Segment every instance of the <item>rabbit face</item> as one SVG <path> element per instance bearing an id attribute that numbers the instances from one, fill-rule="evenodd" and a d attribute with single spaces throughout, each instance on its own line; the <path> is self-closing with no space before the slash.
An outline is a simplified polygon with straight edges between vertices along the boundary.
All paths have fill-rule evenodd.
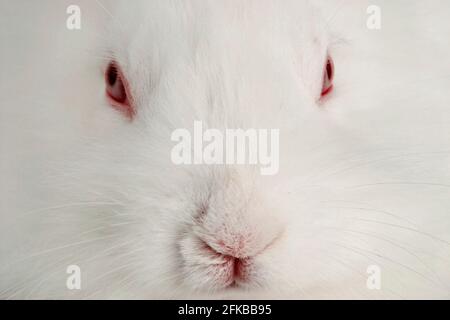
<path id="1" fill-rule="evenodd" d="M 391 26 L 375 36 L 362 27 L 337 28 L 336 7 L 323 19 L 324 2 L 296 1 L 136 1 L 128 2 L 113 1 L 106 11 L 105 27 L 86 29 L 97 36 L 94 40 L 57 46 L 64 61 L 49 59 L 34 73 L 44 76 L 46 91 L 52 82 L 56 97 L 42 109 L 25 110 L 31 124 L 47 134 L 39 158 L 52 157 L 41 170 L 52 177 L 49 182 L 36 178 L 34 197 L 46 196 L 34 207 L 41 207 L 25 227 L 3 233 L 2 237 L 19 247 L 14 237 L 31 231 L 33 244 L 23 252 L 23 260 L 4 254 L 11 262 L 0 277 L 14 282 L 13 274 L 20 282 L 0 285 L 0 297 L 27 294 L 41 297 L 226 298 L 349 298 L 448 297 L 449 168 L 448 91 L 443 77 L 434 82 L 434 92 L 410 82 L 413 77 L 428 70 L 437 75 L 445 59 L 420 69 L 416 38 L 420 33 L 409 32 L 400 43 Z M 179 130 L 190 133 L 195 141 L 197 123 L 201 123 L 203 140 L 207 129 L 226 135 L 227 129 L 256 130 L 257 134 L 277 132 L 268 139 L 257 140 L 258 152 L 262 146 L 277 161 L 276 171 L 269 175 L 261 174 L 261 163 L 176 164 L 171 157 L 177 144 L 172 135 Z M 67 292 L 64 270 L 68 264 L 77 264 L 83 272 L 83 289 L 78 292 Z M 369 289 L 367 270 L 382 270 L 382 290 Z M 358 17 L 366 10 L 353 2 L 348 17 Z M 73 58 L 71 50 L 78 45 L 89 53 Z M 421 57 L 441 52 L 424 45 Z M 337 41 L 343 34 L 354 42 Z M 45 96 L 44 91 L 29 96 Z M 76 66 L 67 61 L 80 61 Z"/>
<path id="2" fill-rule="evenodd" d="M 296 186 L 305 177 L 311 160 L 304 156 L 305 141 L 317 140 L 310 132 L 312 126 L 327 126 L 323 116 L 324 99 L 331 93 L 333 67 L 331 63 L 328 31 L 318 12 L 304 2 L 293 2 L 283 7 L 269 1 L 265 7 L 255 3 L 206 5 L 197 3 L 165 3 L 154 2 L 136 4 L 117 10 L 116 21 L 129 21 L 126 25 L 117 23 L 108 34 L 112 35 L 107 50 L 112 58 L 105 67 L 106 110 L 124 118 L 121 130 L 126 132 L 116 143 L 121 146 L 120 154 L 111 157 L 123 159 L 117 172 L 127 172 L 119 184 L 126 190 L 134 190 L 126 200 L 132 205 L 124 211 L 142 221 L 136 233 L 142 236 L 141 262 L 159 284 L 158 288 L 182 288 L 199 292 L 227 292 L 231 290 L 260 290 L 276 288 L 298 288 L 300 282 L 309 280 L 310 274 L 298 268 L 298 263 L 306 258 L 313 246 L 310 239 L 312 230 L 303 233 L 302 228 L 307 228 L 311 209 L 301 208 L 302 197 L 297 195 Z M 222 129 L 280 129 L 280 152 L 281 170 L 271 177 L 262 176 L 254 166 L 212 165 L 193 165 L 177 166 L 169 159 L 174 143 L 170 138 L 173 131 L 183 127 L 192 132 L 194 121 L 201 121 L 204 127 Z M 139 137 L 127 142 L 130 132 L 140 132 Z M 127 13 L 142 15 L 139 19 L 132 19 Z"/>

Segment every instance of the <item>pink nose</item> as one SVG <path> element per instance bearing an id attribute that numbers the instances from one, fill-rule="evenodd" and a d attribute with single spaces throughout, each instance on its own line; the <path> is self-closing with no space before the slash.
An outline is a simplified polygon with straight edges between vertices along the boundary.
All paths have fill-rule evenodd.
<path id="1" fill-rule="evenodd" d="M 243 283 L 248 280 L 251 272 L 252 264 L 252 257 L 244 257 L 239 255 L 239 248 L 230 248 L 222 243 L 222 250 L 219 252 L 203 241 L 203 249 L 205 254 L 209 255 L 213 255 L 219 258 L 224 262 L 220 264 L 220 268 L 224 268 L 226 272 L 227 281 L 231 286 L 237 282 Z M 233 253 L 235 254 L 228 254 Z"/>
<path id="2" fill-rule="evenodd" d="M 247 236 L 239 235 L 234 236 L 227 236 L 225 240 L 218 240 L 212 237 L 208 237 L 207 239 L 203 238 L 202 241 L 204 244 L 206 249 L 211 253 L 225 257 L 229 257 L 237 259 L 245 259 L 250 258 L 257 255 L 262 249 L 251 237 Z"/>
<path id="3" fill-rule="evenodd" d="M 214 250 L 223 255 L 230 256 L 237 258 L 247 258 L 253 255 L 252 250 L 253 245 L 251 243 L 250 237 L 246 237 L 242 235 L 236 235 L 238 236 L 228 237 L 227 241 L 221 240 L 217 241 L 213 241 L 209 246 Z"/>
<path id="4" fill-rule="evenodd" d="M 214 236 L 202 237 L 201 240 L 209 250 L 213 252 L 217 255 L 228 256 L 238 259 L 246 259 L 254 257 L 262 253 L 278 240 L 280 233 L 272 237 L 256 237 L 250 234 L 226 234 L 218 239 Z"/>

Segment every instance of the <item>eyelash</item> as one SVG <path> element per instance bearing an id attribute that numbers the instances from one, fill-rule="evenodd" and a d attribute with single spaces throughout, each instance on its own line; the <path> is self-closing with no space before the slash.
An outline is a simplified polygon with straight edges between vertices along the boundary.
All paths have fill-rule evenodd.
<path id="1" fill-rule="evenodd" d="M 110 105 L 127 115 L 131 120 L 134 116 L 135 110 L 133 106 L 128 83 L 122 71 L 115 61 L 111 61 L 108 65 L 105 72 L 105 92 Z"/>

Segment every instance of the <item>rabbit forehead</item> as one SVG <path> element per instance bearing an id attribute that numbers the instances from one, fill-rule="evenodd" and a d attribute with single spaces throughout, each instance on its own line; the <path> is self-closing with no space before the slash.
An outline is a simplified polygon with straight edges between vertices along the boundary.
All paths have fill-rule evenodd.
<path id="1" fill-rule="evenodd" d="M 125 58 L 132 59 L 138 59 L 151 54 L 153 56 L 162 55 L 172 58 L 187 53 L 192 60 L 194 53 L 206 48 L 220 52 L 242 49 L 249 49 L 254 48 L 261 51 L 278 52 L 286 52 L 288 47 L 296 52 L 299 56 L 308 54 L 312 51 L 327 45 L 327 28 L 325 22 L 321 19 L 320 12 L 307 1 L 282 1 L 265 0 L 261 1 L 215 1 L 211 2 L 199 1 L 135 1 L 125 6 L 118 5 L 115 9 L 110 32 L 110 46 Z M 148 53 L 143 55 L 142 51 Z"/>

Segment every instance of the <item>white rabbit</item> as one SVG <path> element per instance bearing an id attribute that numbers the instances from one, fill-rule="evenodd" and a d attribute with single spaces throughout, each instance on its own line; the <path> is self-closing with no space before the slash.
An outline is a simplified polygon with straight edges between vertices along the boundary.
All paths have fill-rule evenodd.
<path id="1" fill-rule="evenodd" d="M 104 1 L 78 1 L 81 12 L 81 30 L 66 29 L 67 9 L 72 1 L 2 2 L 2 59 L 0 123 L 1 132 L 0 297 L 4 299 L 69 298 L 330 298 L 334 299 L 355 298 L 450 298 L 450 67 L 448 38 L 450 5 L 441 1 L 380 2 L 381 29 L 367 28 L 369 1 L 334 1 L 276 0 L 214 1 L 188 0 Z M 280 129 L 279 173 L 265 177 L 253 166 L 231 165 L 176 165 L 169 159 L 174 145 L 170 135 L 178 128 L 192 128 L 195 120 L 210 128 Z M 78 265 L 81 277 L 80 288 L 68 289 L 68 266 Z M 324 78 L 335 72 L 333 88 Z"/>

